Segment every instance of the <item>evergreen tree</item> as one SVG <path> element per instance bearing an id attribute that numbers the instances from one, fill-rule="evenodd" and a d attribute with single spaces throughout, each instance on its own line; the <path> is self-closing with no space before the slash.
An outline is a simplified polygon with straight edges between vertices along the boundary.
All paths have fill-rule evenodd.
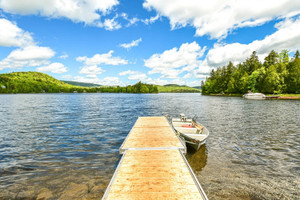
<path id="1" fill-rule="evenodd" d="M 298 50 L 297 50 L 294 56 L 295 60 L 296 59 L 300 57 L 300 54 Z"/>
<path id="2" fill-rule="evenodd" d="M 247 61 L 244 62 L 244 64 L 246 71 L 249 75 L 253 72 L 261 67 L 262 65 L 258 58 L 257 54 L 256 56 L 256 51 L 253 51 L 253 52 L 249 58 L 245 60 Z"/>
<path id="3" fill-rule="evenodd" d="M 264 79 L 262 88 L 262 92 L 265 93 L 278 93 L 279 91 L 280 79 L 279 75 L 276 70 L 276 67 L 273 65 L 271 65 L 266 71 L 265 79 Z"/>
<path id="4" fill-rule="evenodd" d="M 294 93 L 299 94 L 300 92 L 300 59 L 299 57 L 295 57 L 295 58 L 292 62 L 291 61 L 287 67 L 287 70 L 288 72 L 285 79 L 286 85 L 286 92 L 289 93 Z"/>
<path id="5" fill-rule="evenodd" d="M 227 93 L 233 93 L 242 94 L 247 92 L 247 90 L 251 90 L 254 92 L 272 93 L 277 92 L 300 93 L 300 64 L 299 51 L 297 50 L 292 60 L 289 59 L 288 50 L 282 50 L 280 54 L 277 54 L 273 49 L 265 58 L 264 63 L 262 65 L 254 51 L 249 58 L 247 58 L 245 62 L 239 64 L 235 67 L 231 62 L 225 67 L 214 69 L 210 72 L 210 77 L 206 79 L 205 84 L 203 81 L 201 86 L 203 94 L 216 94 L 224 92 Z"/>
<path id="6" fill-rule="evenodd" d="M 285 49 L 284 50 L 283 49 L 279 55 L 279 62 L 281 63 L 288 64 L 289 62 L 289 57 L 288 53 L 289 55 L 289 51 Z"/>
<path id="7" fill-rule="evenodd" d="M 265 60 L 264 65 L 266 68 L 267 70 L 271 65 L 275 65 L 274 66 L 278 63 L 279 57 L 278 53 L 276 53 L 273 49 L 266 58 L 265 56 Z"/>

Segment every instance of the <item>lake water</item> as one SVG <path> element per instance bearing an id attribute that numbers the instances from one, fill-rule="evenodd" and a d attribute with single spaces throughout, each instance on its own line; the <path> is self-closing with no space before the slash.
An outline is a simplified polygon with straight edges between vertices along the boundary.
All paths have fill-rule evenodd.
<path id="1" fill-rule="evenodd" d="M 300 199 L 300 101 L 284 100 L 271 100 L 253 101 L 235 97 L 220 97 L 202 96 L 198 94 L 18 94 L 16 95 L 0 95 L 0 199 L 33 199 L 44 197 L 51 199 L 97 199 L 101 198 L 121 157 L 118 150 L 123 141 L 139 116 L 161 116 L 167 114 L 172 117 L 176 117 L 181 113 L 191 116 L 198 115 L 198 121 L 207 127 L 210 131 L 210 136 L 206 144 L 197 153 L 188 153 L 186 156 L 199 181 L 210 199 Z"/>

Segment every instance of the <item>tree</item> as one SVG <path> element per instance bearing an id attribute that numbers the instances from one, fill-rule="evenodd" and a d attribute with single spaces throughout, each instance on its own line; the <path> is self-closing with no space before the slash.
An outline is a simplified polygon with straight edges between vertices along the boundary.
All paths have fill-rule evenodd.
<path id="1" fill-rule="evenodd" d="M 273 49 L 266 58 L 265 56 L 265 60 L 264 58 L 265 61 L 263 65 L 266 67 L 267 70 L 271 65 L 275 65 L 274 66 L 278 63 L 279 56 Z"/>
<path id="2" fill-rule="evenodd" d="M 286 85 L 286 92 L 290 93 L 294 93 L 299 94 L 300 92 L 300 58 L 298 58 L 296 57 L 292 62 L 291 61 L 287 67 L 287 70 L 288 72 L 285 79 Z"/>
<path id="3" fill-rule="evenodd" d="M 298 50 L 297 50 L 294 56 L 295 60 L 296 59 L 300 57 L 300 54 Z"/>
<path id="4" fill-rule="evenodd" d="M 230 80 L 229 80 L 227 88 L 225 92 L 228 94 L 232 93 L 236 93 L 235 86 L 235 81 L 233 77 L 230 77 Z"/>
<path id="5" fill-rule="evenodd" d="M 136 93 L 140 93 L 142 85 L 141 81 L 137 82 L 139 83 L 136 83 L 133 87 L 136 89 Z"/>
<path id="6" fill-rule="evenodd" d="M 256 56 L 256 51 L 253 51 L 253 52 L 249 58 L 247 59 L 246 60 L 244 63 L 245 68 L 247 72 L 249 75 L 253 72 L 261 67 L 262 65 L 258 58 L 257 54 Z"/>
<path id="7" fill-rule="evenodd" d="M 289 55 L 289 51 L 285 49 L 284 50 L 283 49 L 279 55 L 279 62 L 281 63 L 288 64 L 289 62 L 289 57 L 288 53 Z"/>
<path id="8" fill-rule="evenodd" d="M 264 80 L 263 83 L 262 92 L 271 94 L 272 93 L 280 92 L 279 89 L 281 88 L 279 87 L 280 79 L 279 74 L 278 74 L 274 65 L 271 65 L 266 71 L 266 75 Z"/>
<path id="9" fill-rule="evenodd" d="M 280 54 L 278 54 L 273 50 L 265 57 L 263 65 L 258 59 L 256 52 L 253 52 L 251 56 L 244 62 L 239 64 L 235 67 L 231 62 L 225 67 L 218 67 L 217 69 L 213 69 L 210 73 L 210 77 L 206 78 L 206 81 L 201 83 L 202 94 L 216 94 L 221 92 L 242 94 L 247 92 L 248 89 L 257 92 L 272 93 L 277 92 L 300 93 L 300 54 L 298 50 L 296 52 L 293 59 L 291 61 L 288 54 L 288 50 L 282 50 Z"/>
<path id="10" fill-rule="evenodd" d="M 247 84 L 249 76 L 247 72 L 239 71 L 235 74 L 235 87 L 236 93 L 242 94 L 247 92 L 248 88 L 247 89 Z"/>
<path id="11" fill-rule="evenodd" d="M 142 84 L 144 85 L 141 85 L 140 93 L 149 93 L 149 89 L 146 85 Z"/>
<path id="12" fill-rule="evenodd" d="M 253 92 L 258 92 L 257 88 L 258 88 L 257 84 L 257 80 L 260 74 L 260 71 L 259 70 L 255 70 L 249 77 L 247 81 L 247 83 L 248 89 L 252 91 Z"/>

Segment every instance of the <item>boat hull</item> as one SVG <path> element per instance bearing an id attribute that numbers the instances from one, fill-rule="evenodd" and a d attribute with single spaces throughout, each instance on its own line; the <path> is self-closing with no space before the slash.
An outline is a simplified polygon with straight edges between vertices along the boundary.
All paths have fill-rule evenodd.
<path id="1" fill-rule="evenodd" d="M 183 141 L 185 141 L 186 145 L 189 149 L 194 149 L 192 150 L 198 151 L 201 146 L 201 145 L 205 144 L 206 140 L 209 135 L 209 131 L 203 125 L 198 122 L 194 121 L 191 120 L 193 119 L 188 119 L 185 121 L 180 121 L 180 119 L 175 119 L 177 118 L 173 119 L 172 120 L 172 125 L 174 129 Z M 200 132 L 199 129 L 195 126 L 201 127 L 201 128 Z M 194 126 L 193 127 L 191 126 L 194 122 Z"/>
<path id="2" fill-rule="evenodd" d="M 191 142 L 189 142 L 185 140 L 186 144 L 187 147 L 194 150 L 194 151 L 198 151 L 200 149 L 201 145 L 205 144 L 206 140 L 200 141 L 195 142 L 197 143 Z M 183 138 L 185 137 L 183 136 L 179 136 Z"/>
<path id="3" fill-rule="evenodd" d="M 266 99 L 266 96 L 264 94 L 260 93 L 247 93 L 249 94 L 245 94 L 244 93 L 243 98 L 248 99 L 257 100 L 261 100 Z"/>

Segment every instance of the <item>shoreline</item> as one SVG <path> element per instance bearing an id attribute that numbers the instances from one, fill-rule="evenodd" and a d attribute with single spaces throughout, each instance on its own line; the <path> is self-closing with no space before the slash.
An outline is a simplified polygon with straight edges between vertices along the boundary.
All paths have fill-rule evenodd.
<path id="1" fill-rule="evenodd" d="M 266 95 L 266 100 L 300 100 L 300 94 L 284 94 L 282 95 Z M 204 96 L 211 96 L 228 97 L 241 97 L 244 95 L 242 94 L 206 94 L 208 95 L 201 94 Z"/>

